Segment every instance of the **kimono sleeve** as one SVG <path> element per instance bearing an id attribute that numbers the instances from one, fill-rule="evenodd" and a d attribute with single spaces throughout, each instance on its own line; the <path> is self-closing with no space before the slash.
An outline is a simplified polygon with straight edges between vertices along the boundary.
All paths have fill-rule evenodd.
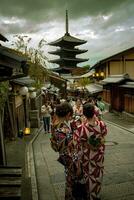
<path id="1" fill-rule="evenodd" d="M 58 144 L 56 135 L 54 131 L 51 133 L 50 142 L 52 148 L 55 152 L 59 152 L 59 145 Z"/>
<path id="2" fill-rule="evenodd" d="M 107 127 L 105 123 L 106 122 L 100 121 L 100 125 L 102 136 L 106 136 L 107 134 Z"/>

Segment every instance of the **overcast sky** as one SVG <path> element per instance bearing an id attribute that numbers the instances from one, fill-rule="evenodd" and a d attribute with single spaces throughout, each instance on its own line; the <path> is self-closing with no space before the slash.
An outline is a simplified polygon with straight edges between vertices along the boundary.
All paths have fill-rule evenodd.
<path id="1" fill-rule="evenodd" d="M 88 40 L 86 44 L 79 46 L 80 49 L 88 49 L 88 52 L 78 57 L 89 58 L 89 61 L 86 63 L 82 63 L 81 66 L 83 65 L 90 64 L 91 66 L 97 62 L 102 59 L 129 48 L 134 46 L 134 0 L 0 0 L 0 32 L 10 40 L 13 40 L 13 35 L 20 34 L 27 35 L 33 39 L 31 45 L 36 46 L 37 42 L 44 38 L 48 42 L 53 41 L 64 35 L 65 31 L 65 10 L 68 9 L 69 15 L 69 31 L 71 35 L 77 37 L 81 39 Z M 54 59 L 53 55 L 46 53 L 49 51 L 53 50 L 53 47 L 46 45 L 44 49 L 49 60 L 50 59 Z"/>

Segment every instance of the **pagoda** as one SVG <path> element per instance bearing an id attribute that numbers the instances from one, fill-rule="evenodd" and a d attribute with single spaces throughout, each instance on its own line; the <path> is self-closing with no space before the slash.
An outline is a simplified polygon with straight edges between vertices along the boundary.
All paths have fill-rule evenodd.
<path id="1" fill-rule="evenodd" d="M 77 59 L 76 55 L 81 54 L 87 52 L 87 50 L 81 50 L 77 48 L 76 47 L 76 46 L 81 45 L 87 42 L 87 41 L 79 39 L 75 37 L 71 36 L 68 30 L 68 13 L 66 9 L 66 31 L 63 37 L 60 38 L 53 42 L 49 43 L 49 45 L 59 47 L 57 50 L 49 52 L 51 54 L 60 56 L 59 57 L 59 58 L 52 60 L 49 61 L 49 62 L 58 64 L 60 66 L 57 68 L 53 69 L 53 71 L 57 72 L 60 74 L 68 74 L 72 73 L 73 70 L 77 68 L 77 64 L 83 62 L 88 61 L 88 59 L 78 58 Z"/>

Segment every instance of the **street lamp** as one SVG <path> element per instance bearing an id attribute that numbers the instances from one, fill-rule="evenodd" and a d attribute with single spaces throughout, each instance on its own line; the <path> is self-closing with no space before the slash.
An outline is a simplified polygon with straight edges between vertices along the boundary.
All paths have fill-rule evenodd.
<path id="1" fill-rule="evenodd" d="M 102 72 L 104 71 L 100 72 L 100 76 L 103 77 L 104 77 L 104 72 Z"/>
<path id="2" fill-rule="evenodd" d="M 28 88 L 25 86 L 21 87 L 19 90 L 19 94 L 23 96 L 26 96 L 28 93 Z"/>
<path id="3" fill-rule="evenodd" d="M 36 91 L 34 90 L 37 90 L 33 87 L 29 87 L 29 96 L 31 99 L 35 99 L 36 97 Z"/>
<path id="4" fill-rule="evenodd" d="M 27 97 L 28 91 L 28 87 L 24 86 L 19 89 L 19 94 L 22 95 L 23 102 L 24 108 L 24 113 L 25 123 L 25 127 L 29 126 L 28 125 L 28 120 L 27 122 L 28 118 L 27 120 L 28 116 L 28 112 L 27 105 Z"/>
<path id="5" fill-rule="evenodd" d="M 92 75 L 92 77 L 98 81 L 103 79 L 105 75 L 103 71 L 99 72 L 97 72 Z"/>

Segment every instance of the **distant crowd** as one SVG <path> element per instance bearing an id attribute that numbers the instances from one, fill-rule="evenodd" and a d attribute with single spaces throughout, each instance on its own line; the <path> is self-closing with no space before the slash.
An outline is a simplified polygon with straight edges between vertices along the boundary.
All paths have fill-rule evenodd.
<path id="1" fill-rule="evenodd" d="M 44 122 L 44 129 L 45 133 L 50 133 L 51 126 L 51 122 L 53 122 L 54 121 L 56 116 L 55 114 L 56 106 L 64 102 L 69 102 L 73 109 L 73 117 L 75 120 L 80 119 L 77 121 L 81 121 L 81 123 L 84 119 L 83 112 L 83 105 L 87 103 L 92 103 L 90 104 L 94 105 L 95 110 L 95 114 L 98 119 L 102 119 L 103 115 L 105 111 L 105 105 L 102 100 L 102 97 L 100 96 L 96 97 L 89 97 L 86 99 L 82 98 L 60 99 L 62 100 L 56 99 L 56 101 L 49 101 L 51 102 L 46 101 L 43 105 L 41 110 L 43 122 Z"/>

